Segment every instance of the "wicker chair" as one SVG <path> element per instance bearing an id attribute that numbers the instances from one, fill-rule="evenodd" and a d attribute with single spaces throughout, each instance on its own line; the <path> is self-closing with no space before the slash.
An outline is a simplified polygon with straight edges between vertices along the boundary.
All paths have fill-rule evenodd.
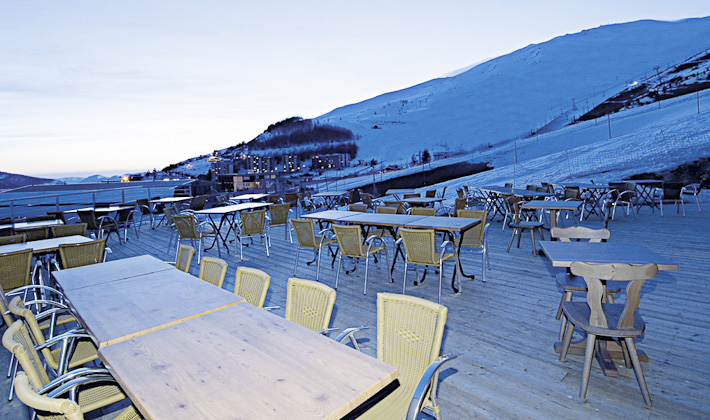
<path id="1" fill-rule="evenodd" d="M 316 254 L 316 258 L 312 261 L 308 262 L 308 266 L 317 260 L 316 281 L 319 280 L 320 266 L 320 259 L 323 247 L 328 247 L 337 241 L 324 235 L 330 230 L 326 229 L 320 231 L 318 236 L 316 236 L 313 221 L 309 219 L 292 219 L 290 220 L 298 242 L 293 274 L 295 277 L 298 264 L 299 256 L 301 248 L 305 248 L 313 250 Z"/>
<path id="2" fill-rule="evenodd" d="M 228 265 L 224 260 L 212 257 L 203 257 L 200 264 L 199 278 L 220 288 L 222 287 L 226 273 Z"/>
<path id="3" fill-rule="evenodd" d="M 59 245 L 60 265 L 55 260 L 55 269 L 66 269 L 104 262 L 106 257 L 105 249 L 106 239 L 100 239 L 98 240 L 75 244 L 65 244 Z"/>
<path id="4" fill-rule="evenodd" d="M 238 267 L 236 271 L 234 293 L 237 295 L 245 298 L 246 302 L 259 308 L 263 308 L 270 282 L 270 276 L 263 271 L 257 269 L 244 267 Z"/>
<path id="5" fill-rule="evenodd" d="M 195 251 L 193 247 L 185 244 L 181 244 L 178 248 L 177 255 L 176 253 L 175 267 L 180 270 L 186 273 L 189 273 L 189 268 Z"/>
<path id="6" fill-rule="evenodd" d="M 77 213 L 82 223 L 87 223 L 87 232 L 94 233 L 98 239 L 103 238 L 105 232 L 107 233 L 107 237 L 112 232 L 116 232 L 119 237 L 120 242 L 120 235 L 115 220 L 109 216 L 96 217 L 94 210 L 78 210 Z"/>
<path id="7" fill-rule="evenodd" d="M 178 234 L 177 247 L 179 248 L 182 240 L 189 240 L 194 247 L 194 241 L 198 241 L 198 264 L 201 260 L 202 244 L 202 239 L 209 236 L 213 236 L 216 244 L 219 256 L 221 257 L 221 253 L 220 249 L 219 240 L 216 236 L 216 234 L 211 225 L 207 222 L 198 222 L 194 216 L 190 214 L 183 215 L 172 215 L 171 217 Z M 166 207 L 166 215 L 168 210 Z"/>
<path id="8" fill-rule="evenodd" d="M 32 387 L 42 395 L 47 395 L 56 391 L 61 387 L 71 393 L 77 391 L 77 401 L 87 401 L 81 407 L 82 412 L 89 412 L 104 407 L 127 398 L 118 386 L 112 384 L 113 380 L 107 370 L 98 368 L 73 371 L 66 375 L 61 376 L 51 381 L 39 355 L 33 345 L 26 327 L 22 321 L 16 321 L 3 335 L 2 340 L 3 346 L 13 353 L 18 360 Z M 95 386 L 87 388 L 77 387 L 82 384 L 74 382 L 77 386 L 68 387 L 70 381 L 75 381 L 79 378 L 95 374 L 103 375 Z M 20 375 L 18 382 L 24 380 Z M 57 417 L 49 417 L 53 420 Z"/>
<path id="9" fill-rule="evenodd" d="M 33 251 L 31 248 L 26 250 L 18 251 L 0 254 L 0 284 L 5 291 L 11 291 L 14 289 L 31 284 L 37 273 L 37 266 L 33 267 L 32 263 Z"/>
<path id="10" fill-rule="evenodd" d="M 289 278 L 287 284 L 287 293 L 285 315 L 285 319 L 296 323 L 319 333 L 324 334 L 335 329 L 329 329 L 330 320 L 336 297 L 336 291 L 328 286 L 318 282 L 295 278 Z"/>
<path id="11" fill-rule="evenodd" d="M 269 207 L 269 234 L 272 227 L 277 226 L 283 226 L 285 232 L 284 239 L 288 239 L 291 244 L 292 241 L 291 231 L 289 227 L 289 218 L 292 206 L 288 203 L 282 204 L 274 204 Z M 269 242 L 270 240 L 270 234 L 269 236 Z"/>
<path id="12" fill-rule="evenodd" d="M 33 241 L 42 240 L 50 238 L 50 227 L 36 227 L 29 229 L 23 229 L 22 231 L 26 236 L 26 241 Z"/>
<path id="13" fill-rule="evenodd" d="M 398 368 L 400 386 L 358 418 L 366 420 L 401 419 L 414 420 L 421 411 L 425 410 L 436 419 L 440 419 L 437 397 L 438 373 L 443 364 L 457 357 L 452 355 L 439 356 L 448 312 L 446 307 L 423 299 L 410 296 L 386 293 L 377 293 L 377 359 Z M 349 329 L 342 332 L 336 340 L 342 341 L 356 329 Z"/>
<path id="14" fill-rule="evenodd" d="M 265 222 L 266 210 L 257 210 L 259 211 L 243 212 L 239 212 L 240 219 L 240 223 L 238 227 L 238 233 L 236 237 L 239 244 L 240 260 L 243 260 L 243 245 L 244 239 L 248 238 L 251 239 L 255 235 L 259 236 L 264 245 L 267 258 L 269 255 L 269 236 Z M 236 251 L 236 244 L 235 242 L 235 253 Z"/>
<path id="15" fill-rule="evenodd" d="M 18 234 L 17 234 L 5 236 L 0 236 L 0 246 L 3 245 L 22 243 L 26 242 L 27 238 L 26 234 L 22 233 Z"/>
<path id="16" fill-rule="evenodd" d="M 86 236 L 87 227 L 87 223 L 78 223 L 76 224 L 64 225 L 52 226 L 51 229 L 52 236 L 56 238 L 61 237 L 73 236 L 75 235 L 82 236 Z"/>
<path id="17" fill-rule="evenodd" d="M 410 208 L 410 215 L 429 216 L 436 216 L 436 214 L 437 210 L 435 208 L 419 207 L 414 207 Z"/>
<path id="18" fill-rule="evenodd" d="M 455 246 L 467 247 L 467 249 L 471 249 L 475 252 L 481 254 L 482 262 L 482 282 L 486 281 L 485 272 L 486 274 L 486 262 L 490 272 L 491 268 L 490 261 L 490 256 L 488 252 L 488 245 L 487 238 L 490 225 L 487 221 L 488 212 L 483 210 L 459 210 L 456 216 L 463 218 L 473 218 L 480 219 L 481 223 L 465 232 L 465 234 L 455 239 Z"/>
<path id="19" fill-rule="evenodd" d="M 349 204 L 348 207 L 348 211 L 359 212 L 367 212 L 368 206 L 365 204 L 360 204 L 356 203 L 354 204 Z"/>
<path id="20" fill-rule="evenodd" d="M 652 403 L 633 338 L 643 335 L 645 328 L 645 323 L 641 317 L 635 314 L 640 302 L 640 292 L 645 280 L 656 277 L 659 268 L 653 263 L 641 266 L 628 264 L 589 264 L 581 262 L 573 262 L 570 268 L 572 274 L 582 276 L 588 287 L 587 301 L 563 302 L 563 311 L 568 320 L 565 332 L 563 345 L 560 355 L 560 361 L 565 361 L 575 326 L 587 334 L 586 348 L 579 396 L 585 402 L 593 356 L 596 352 L 596 340 L 598 336 L 618 338 L 622 342 L 623 353 L 627 368 L 633 366 L 636 378 L 646 405 L 650 408 Z M 604 288 L 601 281 L 612 280 L 626 283 L 626 304 L 602 303 Z"/>
<path id="21" fill-rule="evenodd" d="M 458 263 L 458 258 L 451 241 L 444 241 L 441 246 L 442 252 L 436 252 L 435 239 L 435 231 L 432 229 L 413 229 L 401 228 L 399 231 L 401 238 L 396 242 L 403 243 L 406 253 L 402 294 L 406 293 L 406 281 L 408 264 L 431 266 L 439 269 L 439 279 L 438 302 L 440 302 L 442 289 L 443 271 L 443 266 L 444 262 L 453 258 L 453 262 Z M 451 253 L 443 252 L 447 247 L 451 247 Z M 415 281 L 415 286 L 420 282 Z M 418 276 L 418 267 L 417 269 L 417 278 Z"/>
<path id="22" fill-rule="evenodd" d="M 340 271 L 341 271 L 343 257 L 352 258 L 356 260 L 355 271 L 357 268 L 357 261 L 364 258 L 366 262 L 365 269 L 365 275 L 363 293 L 366 295 L 369 264 L 369 257 L 381 252 L 384 252 L 387 264 L 386 268 L 390 282 L 394 281 L 390 276 L 389 266 L 389 256 L 385 242 L 380 236 L 374 235 L 368 237 L 363 245 L 361 230 L 359 226 L 352 226 L 334 225 L 333 228 L 340 251 L 335 283 L 335 289 L 337 290 Z M 375 245 L 378 241 L 380 245 Z"/>

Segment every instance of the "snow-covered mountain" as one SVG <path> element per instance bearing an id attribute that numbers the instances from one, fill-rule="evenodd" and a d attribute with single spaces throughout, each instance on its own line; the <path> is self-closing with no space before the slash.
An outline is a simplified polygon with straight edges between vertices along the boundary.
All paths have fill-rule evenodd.
<path id="1" fill-rule="evenodd" d="M 338 108 L 316 119 L 320 122 L 343 126 L 360 136 L 358 159 L 374 158 L 380 161 L 407 161 L 411 155 L 425 149 L 432 151 L 483 150 L 507 141 L 527 137 L 544 127 L 546 132 L 561 127 L 637 81 L 646 79 L 710 47 L 710 17 L 671 22 L 643 21 L 610 25 L 558 37 L 544 43 L 531 45 L 509 54 L 485 62 L 453 77 L 432 80 L 403 90 L 384 94 L 362 102 Z"/>

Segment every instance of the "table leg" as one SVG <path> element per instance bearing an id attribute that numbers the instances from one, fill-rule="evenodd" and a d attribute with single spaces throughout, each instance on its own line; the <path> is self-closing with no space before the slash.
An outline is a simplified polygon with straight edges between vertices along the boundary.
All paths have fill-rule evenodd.
<path id="1" fill-rule="evenodd" d="M 475 279 L 475 275 L 471 274 L 466 274 L 464 271 L 459 257 L 463 240 L 460 240 L 457 248 L 455 254 L 456 262 L 453 275 L 452 277 L 451 286 L 455 294 L 460 292 L 460 279 L 458 288 L 455 283 L 457 270 L 458 269 L 461 275 L 471 279 Z M 444 233 L 449 236 L 452 243 L 455 243 L 453 233 L 449 231 L 445 231 Z M 464 230 L 461 235 L 466 234 Z"/>

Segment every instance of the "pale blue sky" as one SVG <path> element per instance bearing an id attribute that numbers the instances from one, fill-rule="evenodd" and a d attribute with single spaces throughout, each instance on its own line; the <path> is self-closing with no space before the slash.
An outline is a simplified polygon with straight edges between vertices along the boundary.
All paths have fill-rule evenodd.
<path id="1" fill-rule="evenodd" d="M 602 25 L 645 19 L 672 20 L 710 15 L 709 1 L 626 0 L 568 1 L 499 1 L 456 0 L 426 1 L 269 1 L 239 2 L 224 0 L 187 1 L 183 0 L 60 1 L 0 0 L 0 147 L 3 157 L 0 171 L 45 176 L 100 173 L 106 175 L 149 170 L 251 139 L 272 123 L 291 116 L 316 117 L 335 108 L 429 80 L 487 58 L 499 56 L 531 44 Z"/>

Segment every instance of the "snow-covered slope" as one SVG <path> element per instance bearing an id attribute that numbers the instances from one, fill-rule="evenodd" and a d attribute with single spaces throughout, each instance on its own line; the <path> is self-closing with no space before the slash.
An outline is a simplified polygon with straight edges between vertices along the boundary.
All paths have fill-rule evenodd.
<path id="1" fill-rule="evenodd" d="M 316 119 L 321 122 L 341 125 L 361 136 L 359 158 L 398 162 L 425 148 L 431 151 L 450 150 L 473 150 L 527 136 L 546 125 L 562 126 L 574 116 L 579 116 L 607 98 L 622 90 L 634 81 L 650 76 L 657 65 L 662 70 L 710 47 L 710 17 L 672 22 L 642 21 L 604 26 L 574 34 L 561 36 L 541 44 L 531 45 L 507 55 L 490 60 L 454 77 L 433 80 L 407 89 L 382 95 L 363 102 L 341 107 Z"/>

